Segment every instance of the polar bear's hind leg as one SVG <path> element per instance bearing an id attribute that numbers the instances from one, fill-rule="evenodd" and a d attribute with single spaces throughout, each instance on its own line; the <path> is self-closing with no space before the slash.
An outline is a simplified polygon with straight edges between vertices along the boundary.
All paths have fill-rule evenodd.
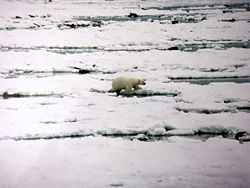
<path id="1" fill-rule="evenodd" d="M 119 96 L 121 91 L 122 90 L 117 90 L 116 92 L 117 96 Z"/>
<path id="2" fill-rule="evenodd" d="M 126 86 L 125 90 L 125 94 L 128 95 L 130 94 L 132 87 L 130 86 Z"/>

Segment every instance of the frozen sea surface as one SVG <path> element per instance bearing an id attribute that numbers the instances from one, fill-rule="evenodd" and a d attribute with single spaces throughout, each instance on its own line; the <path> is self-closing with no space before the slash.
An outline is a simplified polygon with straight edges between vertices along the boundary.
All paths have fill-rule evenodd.
<path id="1" fill-rule="evenodd" d="M 248 144 L 239 144 L 233 140 L 218 138 L 212 138 L 203 143 L 200 139 L 192 139 L 180 137 L 171 137 L 168 142 L 164 141 L 152 142 L 131 141 L 118 138 L 94 137 L 91 136 L 79 139 L 61 139 L 26 141 L 20 141 L 6 140 L 0 142 L 1 162 L 1 187 L 36 187 L 41 188 L 46 187 L 50 188 L 59 187 L 105 187 L 109 188 L 116 187 L 148 187 L 152 188 L 157 187 L 169 187 L 173 188 L 190 187 L 224 187 L 229 188 L 242 187 L 249 188 L 249 156 L 250 148 Z"/>
<path id="2" fill-rule="evenodd" d="M 235 135 L 239 132 L 244 132 L 246 136 L 250 131 L 250 57 L 249 53 L 250 43 L 250 0 L 233 1 L 229 0 L 219 1 L 194 0 L 190 1 L 144 0 L 125 1 L 121 0 L 69 1 L 1 1 L 0 14 L 0 155 L 0 187 L 7 187 L 33 187 L 106 187 L 249 187 L 250 164 L 246 157 L 250 154 L 249 139 L 236 140 Z M 112 94 L 107 92 L 111 87 L 112 80 L 118 76 L 138 77 L 147 80 L 142 90 L 132 92 L 130 96 Z"/>

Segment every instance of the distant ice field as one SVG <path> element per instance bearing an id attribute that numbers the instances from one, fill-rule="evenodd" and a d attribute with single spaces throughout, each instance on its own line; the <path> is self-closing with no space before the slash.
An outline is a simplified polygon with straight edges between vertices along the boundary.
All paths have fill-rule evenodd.
<path id="1" fill-rule="evenodd" d="M 206 0 L 177 1 L 163 0 L 113 0 L 75 1 L 57 0 L 29 1 L 3 0 L 0 7 L 0 167 L 0 187 L 81 187 L 85 185 L 91 187 L 249 187 L 249 156 L 250 124 L 250 7 L 249 0 L 228 1 Z M 142 90 L 132 91 L 128 97 L 123 93 L 117 97 L 115 93 L 108 93 L 113 79 L 119 76 L 140 78 L 147 81 Z"/>
<path id="2" fill-rule="evenodd" d="M 192 1 L 187 4 L 182 1 L 131 1 L 72 1 L 32 2 L 26 1 L 20 2 L 4 1 L 1 7 L 0 28 L 1 39 L 0 48 L 1 65 L 0 80 L 1 107 L 0 112 L 3 126 L 1 126 L 1 139 L 27 139 L 54 138 L 95 135 L 125 135 L 137 136 L 141 134 L 145 136 L 158 135 L 162 136 L 177 135 L 195 135 L 206 129 L 206 134 L 225 134 L 229 137 L 233 137 L 239 131 L 249 131 L 249 94 L 250 89 L 249 48 L 249 2 L 243 2 Z M 116 97 L 106 91 L 111 88 L 111 80 L 120 75 L 146 79 L 147 84 L 142 91 L 135 92 L 128 98 L 124 96 Z"/>

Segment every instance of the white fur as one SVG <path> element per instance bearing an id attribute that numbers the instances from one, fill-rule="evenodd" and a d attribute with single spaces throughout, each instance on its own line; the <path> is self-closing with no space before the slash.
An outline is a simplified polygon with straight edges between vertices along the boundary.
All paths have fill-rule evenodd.
<path id="1" fill-rule="evenodd" d="M 138 86 L 141 85 L 145 85 L 146 83 L 145 84 L 144 80 L 136 78 L 120 77 L 115 78 L 112 82 L 112 89 L 111 89 L 107 92 L 116 92 L 118 96 L 120 94 L 121 90 L 125 89 L 125 94 L 128 95 L 129 95 L 133 87 L 135 91 L 136 90 L 142 89 L 142 88 Z"/>

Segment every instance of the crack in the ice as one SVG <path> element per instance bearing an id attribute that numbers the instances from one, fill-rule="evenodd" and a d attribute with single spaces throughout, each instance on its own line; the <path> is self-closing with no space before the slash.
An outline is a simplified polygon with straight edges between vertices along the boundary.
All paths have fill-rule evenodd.
<path id="1" fill-rule="evenodd" d="M 236 134 L 231 130 L 223 129 L 204 128 L 200 128 L 202 129 L 195 130 L 191 132 L 183 133 L 182 132 L 178 133 L 171 133 L 171 129 L 168 134 L 168 130 L 167 132 L 163 134 L 151 134 L 150 131 L 151 130 L 128 132 L 124 132 L 124 133 L 120 131 L 112 133 L 107 133 L 104 131 L 98 131 L 94 133 L 85 133 L 81 131 L 73 133 L 57 134 L 45 134 L 47 135 L 40 134 L 30 135 L 30 134 L 23 136 L 8 136 L 0 137 L 0 140 L 13 140 L 17 141 L 26 140 L 49 140 L 53 139 L 80 138 L 88 137 L 93 136 L 91 137 L 101 136 L 111 138 L 122 138 L 133 141 L 134 140 L 144 141 L 149 142 L 155 141 L 168 140 L 168 138 L 173 136 L 186 137 L 197 139 L 200 139 L 204 141 L 210 138 L 215 137 L 222 136 L 223 138 L 234 139 L 235 139 Z"/>
<path id="2" fill-rule="evenodd" d="M 121 44 L 115 47 L 95 46 L 34 46 L 30 47 L 12 46 L 0 46 L 0 51 L 2 52 L 15 51 L 26 52 L 34 50 L 45 50 L 49 52 L 61 54 L 74 54 L 86 52 L 84 53 L 107 52 L 123 52 L 121 51 L 130 52 L 142 52 L 154 50 L 167 51 L 174 51 L 176 50 L 188 52 L 196 52 L 197 50 L 208 49 L 217 49 L 218 47 L 222 50 L 233 48 L 239 48 L 250 49 L 250 41 L 237 41 L 232 40 L 225 42 L 225 40 L 218 40 L 214 41 L 200 40 L 194 42 L 196 43 L 190 43 L 184 40 L 182 44 L 171 46 L 170 44 L 173 39 L 171 38 L 169 43 L 159 44 L 146 43 L 130 45 L 132 44 Z"/>
<path id="3" fill-rule="evenodd" d="M 48 93 L 35 93 L 33 94 L 20 92 L 10 93 L 6 91 L 1 94 L 0 93 L 0 97 L 3 97 L 4 99 L 17 98 L 21 98 L 36 97 L 57 97 L 62 98 L 66 96 L 68 96 L 68 95 L 64 93 L 64 94 L 62 93 L 60 94 L 52 92 Z"/>
<path id="4" fill-rule="evenodd" d="M 170 79 L 174 82 L 186 82 L 194 84 L 203 85 L 207 85 L 211 83 L 221 82 L 225 82 L 242 83 L 250 83 L 250 76 L 225 76 L 219 77 L 219 76 L 217 77 L 172 77 L 168 78 Z"/>

